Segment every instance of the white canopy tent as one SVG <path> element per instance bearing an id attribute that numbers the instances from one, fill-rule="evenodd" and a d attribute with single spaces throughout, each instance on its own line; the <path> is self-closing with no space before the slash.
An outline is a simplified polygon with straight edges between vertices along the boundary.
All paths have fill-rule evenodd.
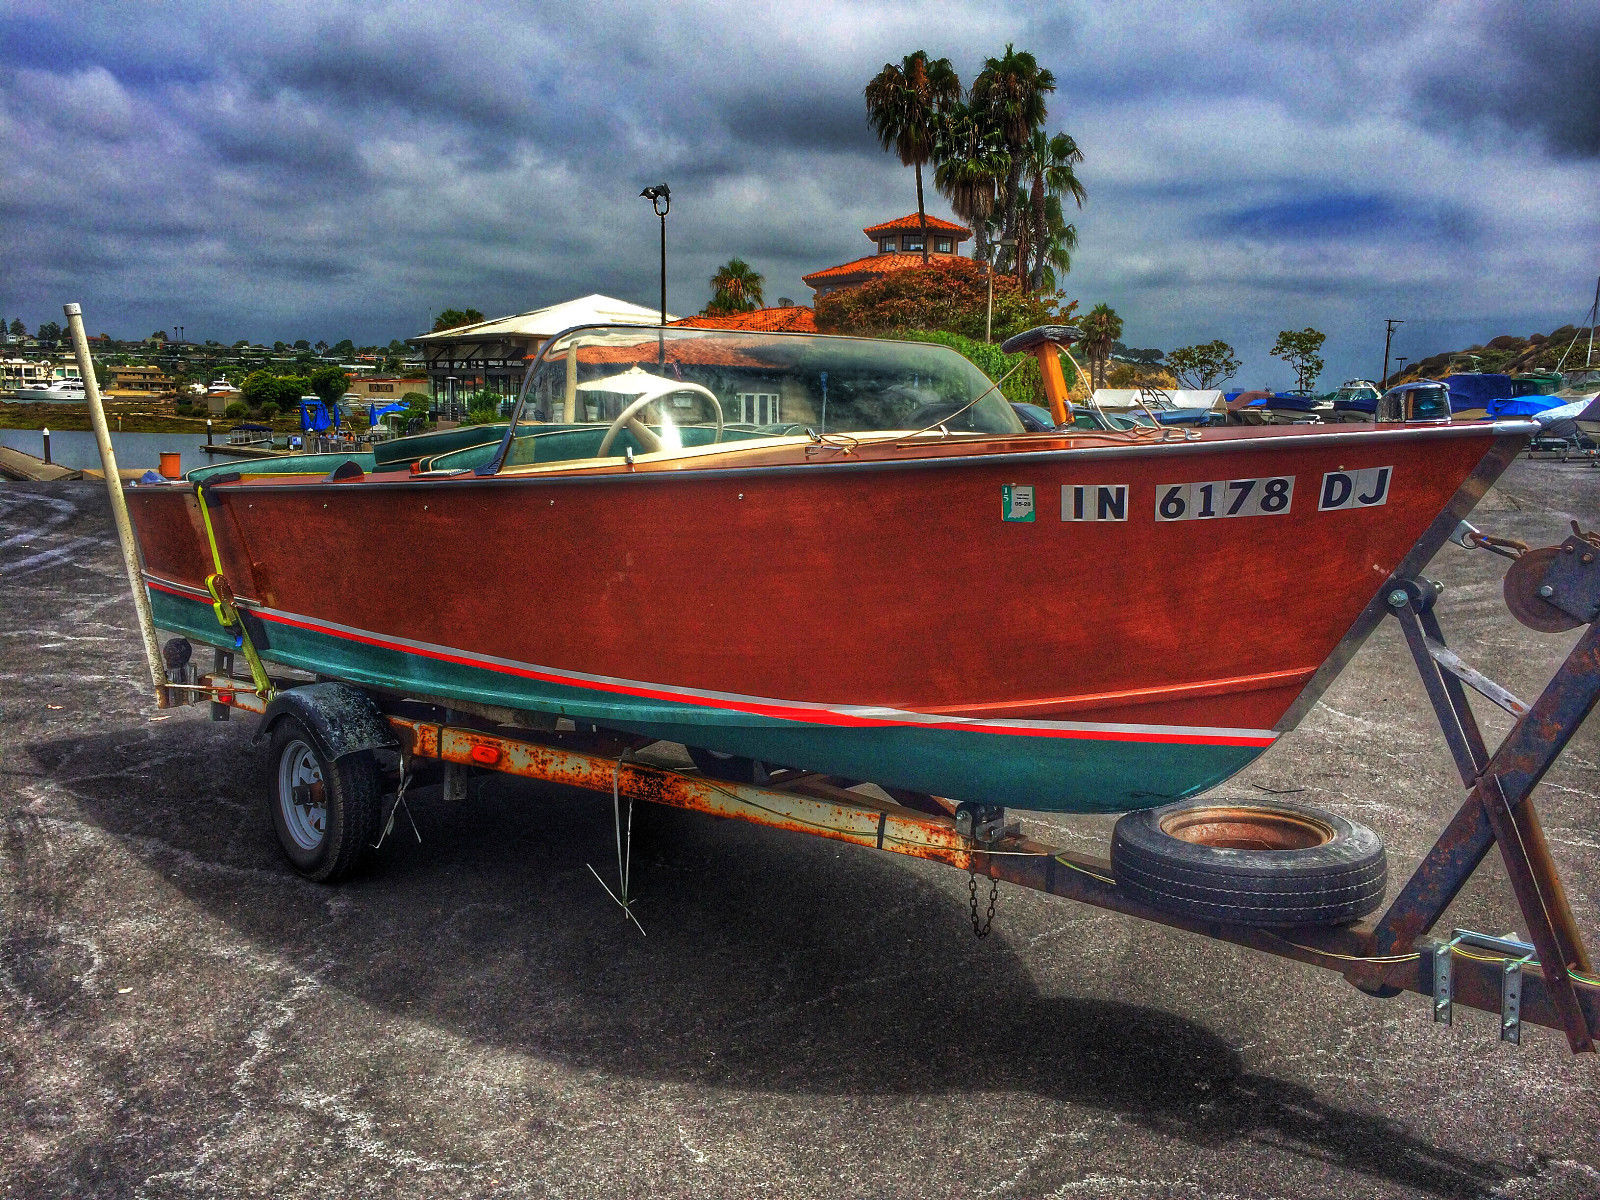
<path id="1" fill-rule="evenodd" d="M 659 324 L 661 316 L 660 309 L 644 307 L 600 294 L 593 294 L 524 313 L 415 336 L 411 341 L 425 345 L 464 338 L 493 339 L 510 337 L 544 340 L 574 326 L 597 324 Z M 673 314 L 667 313 L 668 322 L 678 319 Z"/>
<path id="2" fill-rule="evenodd" d="M 459 385 L 465 388 L 484 386 L 506 398 L 515 394 L 527 362 L 549 339 L 567 329 L 585 325 L 659 325 L 660 309 L 648 308 L 600 294 L 593 294 L 527 312 L 414 336 L 408 340 L 422 349 L 434 396 L 448 396 L 453 406 Z"/>

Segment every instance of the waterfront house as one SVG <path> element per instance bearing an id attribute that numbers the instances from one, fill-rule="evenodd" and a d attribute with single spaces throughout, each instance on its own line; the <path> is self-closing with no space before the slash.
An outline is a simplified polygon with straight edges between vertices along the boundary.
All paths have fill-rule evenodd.
<path id="1" fill-rule="evenodd" d="M 173 391 L 174 383 L 161 367 L 153 365 L 127 365 L 113 368 L 105 393 L 109 398 L 122 399 L 148 398 L 158 396 Z"/>

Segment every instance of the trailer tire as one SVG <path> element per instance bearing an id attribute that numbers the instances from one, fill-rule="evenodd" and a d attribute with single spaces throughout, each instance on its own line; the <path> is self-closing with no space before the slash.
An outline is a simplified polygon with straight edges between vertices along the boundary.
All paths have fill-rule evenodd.
<path id="1" fill-rule="evenodd" d="M 1274 927 L 1339 925 L 1362 918 L 1381 906 L 1387 883 L 1386 852 L 1375 831 L 1335 814 L 1307 806 L 1245 801 L 1190 801 L 1126 814 L 1115 823 L 1110 860 L 1117 885 L 1134 897 L 1168 912 L 1234 924 Z"/>
<path id="2" fill-rule="evenodd" d="M 317 882 L 335 884 L 347 879 L 360 868 L 374 839 L 380 814 L 381 789 L 377 767 L 371 750 L 356 751 L 329 762 L 310 728 L 296 714 L 286 713 L 274 723 L 271 739 L 268 807 L 272 825 L 286 858 L 300 875 Z"/>

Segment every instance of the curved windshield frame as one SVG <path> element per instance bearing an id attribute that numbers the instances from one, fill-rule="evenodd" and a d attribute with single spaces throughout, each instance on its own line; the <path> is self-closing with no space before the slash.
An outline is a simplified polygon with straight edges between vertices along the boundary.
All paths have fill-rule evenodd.
<path id="1" fill-rule="evenodd" d="M 916 432 L 941 427 L 950 435 L 1010 436 L 1026 432 L 997 386 L 956 350 L 930 343 L 672 326 L 580 326 L 550 338 L 531 360 L 503 443 L 492 471 L 540 462 L 676 450 L 762 438 Z"/>

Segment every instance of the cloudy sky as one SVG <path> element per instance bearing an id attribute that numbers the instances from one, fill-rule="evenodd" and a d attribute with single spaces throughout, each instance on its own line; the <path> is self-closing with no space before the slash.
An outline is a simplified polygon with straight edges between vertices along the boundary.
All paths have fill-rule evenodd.
<path id="1" fill-rule="evenodd" d="M 1508 331 L 1524 335 L 1581 319 L 1600 273 L 1600 5 L 1535 0 L 1446 3 L 921 3 L 476 3 L 396 2 L 83 4 L 0 0 L 0 313 L 36 326 L 81 299 L 93 331 L 131 337 L 182 324 L 189 339 L 387 339 L 421 332 L 440 308 L 473 306 L 495 316 L 598 291 L 650 305 L 657 295 L 657 226 L 639 189 L 669 181 L 669 306 L 697 312 L 715 266 L 737 253 L 766 275 L 768 298 L 811 299 L 799 276 L 870 251 L 861 227 L 915 208 L 913 177 L 869 137 L 860 90 L 885 61 L 919 48 L 950 58 L 965 81 L 1011 40 L 1057 75 L 1049 125 L 1072 133 L 1085 152 L 1081 248 L 1064 290 L 1086 307 L 1104 299 L 1123 313 L 1129 344 L 1165 348 L 1221 336 L 1246 359 L 1240 383 L 1288 385 L 1293 376 L 1266 353 L 1277 329 L 1313 325 L 1329 334 L 1327 382 L 1381 369 L 1383 318 L 1403 317 L 1395 352 L 1415 358 Z"/>

